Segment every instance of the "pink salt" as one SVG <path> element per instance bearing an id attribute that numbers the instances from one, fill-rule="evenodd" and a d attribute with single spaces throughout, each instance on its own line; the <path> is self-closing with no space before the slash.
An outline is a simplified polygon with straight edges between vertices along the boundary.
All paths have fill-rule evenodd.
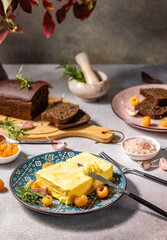
<path id="1" fill-rule="evenodd" d="M 150 140 L 143 138 L 139 138 L 140 137 L 136 138 L 133 138 L 125 141 L 124 144 L 124 149 L 128 152 L 134 154 L 148 154 L 153 153 L 157 151 L 156 145 Z"/>

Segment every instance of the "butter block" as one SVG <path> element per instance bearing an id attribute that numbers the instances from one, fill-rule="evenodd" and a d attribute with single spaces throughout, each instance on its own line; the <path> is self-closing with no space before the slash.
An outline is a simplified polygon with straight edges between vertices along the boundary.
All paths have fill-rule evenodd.
<path id="1" fill-rule="evenodd" d="M 60 162 L 38 171 L 36 177 L 40 186 L 43 187 L 47 187 L 52 196 L 56 198 L 61 202 L 67 204 L 73 204 L 75 197 L 83 194 L 87 195 L 95 190 L 99 186 L 103 184 L 103 183 L 97 180 L 93 179 L 85 174 L 85 167 L 89 171 L 94 171 L 109 180 L 113 179 L 112 178 L 113 172 L 113 165 L 108 162 L 87 152 L 84 152 L 79 154 L 74 157 L 70 158 L 65 162 Z M 84 167 L 78 167 L 78 163 L 84 165 Z"/>

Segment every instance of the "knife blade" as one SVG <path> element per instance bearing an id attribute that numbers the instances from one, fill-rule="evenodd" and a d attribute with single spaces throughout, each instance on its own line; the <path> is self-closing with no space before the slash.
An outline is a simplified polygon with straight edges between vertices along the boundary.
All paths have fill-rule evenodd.
<path id="1" fill-rule="evenodd" d="M 147 207 L 156 212 L 167 218 L 167 212 L 163 210 L 149 202 L 130 192 L 122 188 L 115 184 L 98 174 L 94 172 L 90 172 L 86 174 L 88 176 L 92 178 L 100 181 L 116 189 L 120 192 L 125 194 L 135 200 L 141 204 L 142 204 Z M 83 165 L 79 163 L 78 164 L 79 167 L 83 167 Z"/>

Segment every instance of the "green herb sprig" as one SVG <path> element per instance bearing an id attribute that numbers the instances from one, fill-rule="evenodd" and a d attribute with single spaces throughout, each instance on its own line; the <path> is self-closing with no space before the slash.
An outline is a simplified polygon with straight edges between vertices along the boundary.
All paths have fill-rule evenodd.
<path id="1" fill-rule="evenodd" d="M 22 187 L 23 188 L 17 187 L 15 188 L 17 191 L 16 195 L 23 201 L 26 202 L 33 204 L 39 204 L 37 205 L 41 204 L 41 200 L 40 202 L 39 198 L 43 198 L 43 195 L 40 194 L 35 191 L 32 191 L 31 188 L 31 183 L 30 185 L 27 189 Z"/>
<path id="2" fill-rule="evenodd" d="M 4 121 L 0 121 L 0 128 L 7 130 L 9 138 L 13 138 L 15 140 L 19 140 L 19 137 L 22 135 L 30 135 L 25 132 L 29 130 L 27 129 L 21 129 L 20 127 L 13 124 L 13 121 L 9 120 L 8 117 L 5 117 Z"/>
<path id="3" fill-rule="evenodd" d="M 31 83 L 29 80 L 30 80 L 30 78 L 22 77 L 22 74 L 21 74 L 23 67 L 23 66 L 22 64 L 17 74 L 16 75 L 17 80 L 21 82 L 21 87 L 18 89 L 21 90 L 24 88 L 31 88 L 30 82 Z"/>
<path id="4" fill-rule="evenodd" d="M 72 81 L 72 79 L 74 79 L 80 82 L 86 83 L 83 73 L 79 70 L 77 69 L 75 65 L 73 65 L 67 58 L 65 59 L 58 59 L 59 66 L 56 68 L 59 69 L 61 68 L 65 70 L 64 71 L 62 74 L 62 78 L 66 79 L 70 77 Z"/>

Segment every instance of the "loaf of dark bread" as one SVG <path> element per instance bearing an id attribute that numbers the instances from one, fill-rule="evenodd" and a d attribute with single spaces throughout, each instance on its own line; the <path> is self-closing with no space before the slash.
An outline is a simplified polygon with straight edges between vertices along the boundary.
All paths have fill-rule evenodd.
<path id="1" fill-rule="evenodd" d="M 0 83 L 0 115 L 8 116 L 9 117 L 13 117 L 26 120 L 29 120 L 33 119 L 46 109 L 46 108 L 48 104 L 48 85 L 43 84 L 34 82 L 31 83 L 31 88 L 25 88 L 21 90 L 20 91 L 21 83 L 17 80 L 2 80 Z"/>
<path id="2" fill-rule="evenodd" d="M 144 116 L 148 116 L 153 119 L 159 119 L 164 117 L 167 116 L 167 106 L 160 106 L 153 103 L 147 99 L 144 99 L 140 104 L 135 107 L 135 109 L 139 111 L 139 115 L 140 114 Z"/>
<path id="3" fill-rule="evenodd" d="M 140 89 L 140 94 L 142 95 L 152 102 L 158 105 L 167 105 L 167 89 L 159 88 L 146 88 L 144 89 Z"/>
<path id="4" fill-rule="evenodd" d="M 69 122 L 64 124 L 54 123 L 55 127 L 59 128 L 60 130 L 69 128 L 76 127 L 80 126 L 86 123 L 90 120 L 90 116 L 88 114 L 81 110 L 79 110 L 79 111 L 75 117 Z"/>
<path id="5" fill-rule="evenodd" d="M 78 112 L 79 110 L 79 106 L 72 103 L 62 102 L 55 102 L 52 107 L 51 107 L 44 111 L 41 115 L 41 119 L 49 122 L 52 123 L 64 124 L 72 120 Z"/>

